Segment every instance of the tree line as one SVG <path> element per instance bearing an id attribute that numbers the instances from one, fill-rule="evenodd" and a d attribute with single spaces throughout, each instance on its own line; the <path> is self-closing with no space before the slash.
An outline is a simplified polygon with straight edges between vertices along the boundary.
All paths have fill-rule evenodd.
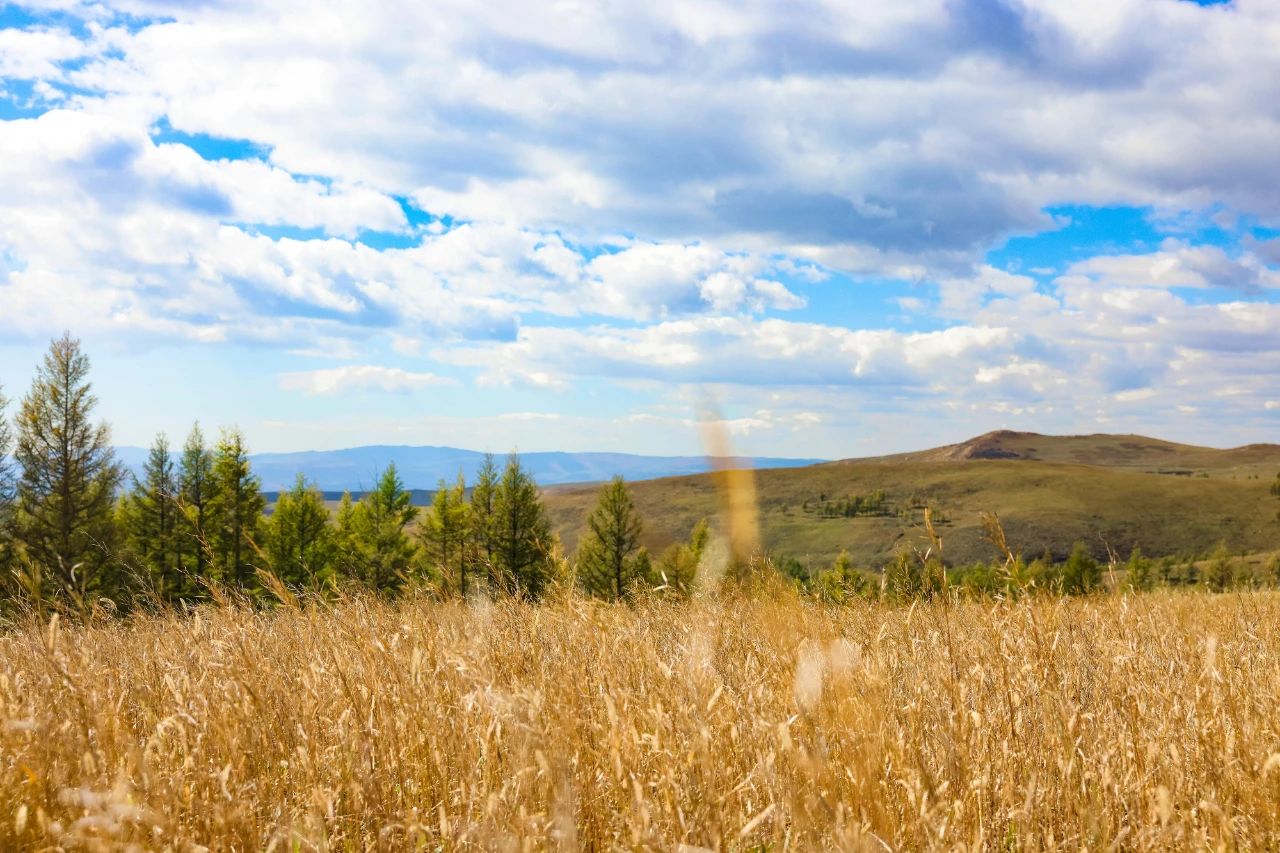
<path id="1" fill-rule="evenodd" d="M 177 449 L 159 434 L 137 476 L 126 471 L 113 454 L 109 428 L 92 417 L 97 403 L 88 380 L 90 362 L 75 338 L 65 335 L 52 342 L 9 425 L 9 401 L 0 387 L 0 602 L 127 607 L 146 602 L 173 604 L 215 600 L 229 592 L 264 599 L 305 591 L 324 595 L 352 585 L 391 596 L 421 587 L 443 595 L 509 595 L 536 601 L 555 588 L 576 588 L 604 599 L 623 600 L 645 589 L 680 598 L 692 593 L 711 534 L 706 520 L 655 559 L 640 543 L 643 524 L 627 485 L 619 476 L 603 486 L 572 560 L 562 552 L 535 481 L 514 452 L 501 464 L 488 455 L 471 485 L 460 475 L 452 485 L 441 482 L 429 507 L 416 507 L 393 464 L 380 473 L 373 489 L 356 500 L 348 491 L 332 511 L 320 490 L 301 476 L 269 506 L 240 431 L 226 428 L 211 442 L 196 424 Z M 933 544 L 923 552 L 905 549 L 879 571 L 855 567 L 847 552 L 817 568 L 786 558 L 727 559 L 722 577 L 733 584 L 780 581 L 822 601 L 842 602 L 857 598 L 911 600 L 945 594 L 1016 596 L 1033 592 L 1084 594 L 1106 588 L 1198 587 L 1218 591 L 1240 587 L 1280 586 L 1280 555 L 1257 565 L 1234 557 L 1222 547 L 1207 559 L 1149 559 L 1136 550 L 1127 561 L 1100 565 L 1080 543 L 1064 561 L 1047 554 L 1028 563 L 1008 547 L 997 519 L 986 532 L 1003 560 L 960 566 L 944 565 L 934 523 L 946 520 L 926 504 L 923 521 Z M 817 512 L 851 516 L 884 509 L 888 500 L 880 491 L 861 499 L 819 500 Z"/>
<path id="2" fill-rule="evenodd" d="M 573 561 L 564 558 L 535 481 L 513 452 L 501 466 L 490 454 L 473 482 L 440 483 L 430 508 L 415 507 L 393 464 L 380 473 L 373 489 L 356 500 L 347 492 L 333 512 L 320 491 L 302 476 L 269 507 L 259 478 L 253 473 L 243 434 L 227 428 L 211 443 L 196 423 L 179 449 L 158 434 L 138 475 L 129 474 L 115 457 L 107 425 L 95 422 L 89 360 L 77 340 L 66 334 L 51 344 L 9 426 L 8 402 L 0 387 L 0 581 L 7 598 L 90 606 L 98 602 L 195 602 L 231 590 L 258 597 L 279 588 L 325 592 L 349 583 L 392 595 L 421 584 L 443 593 L 509 595 L 538 600 L 556 583 L 575 583 L 591 594 L 619 600 L 645 585 L 687 595 L 708 536 L 705 522 L 696 529 L 689 544 L 675 545 L 655 561 L 639 543 L 642 523 L 625 482 L 618 477 L 603 487 Z"/>

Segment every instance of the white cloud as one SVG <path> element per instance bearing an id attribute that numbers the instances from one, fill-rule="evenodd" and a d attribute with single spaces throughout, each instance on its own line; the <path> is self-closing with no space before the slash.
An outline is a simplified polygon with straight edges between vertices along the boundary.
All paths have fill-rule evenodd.
<path id="1" fill-rule="evenodd" d="M 1267 267 L 1261 259 L 1248 251 L 1232 258 L 1220 246 L 1190 245 L 1181 241 L 1171 239 L 1166 241 L 1159 251 L 1147 254 L 1123 254 L 1099 256 L 1072 264 L 1063 277 L 1068 281 L 1086 279 L 1106 286 L 1145 287 L 1180 287 L 1201 288 L 1218 287 L 1250 293 L 1263 288 L 1280 288 L 1280 272 Z"/>
<path id="2" fill-rule="evenodd" d="M 406 392 L 449 383 L 449 380 L 431 373 L 406 371 L 402 369 L 371 365 L 353 365 L 342 367 L 282 374 L 279 378 L 280 387 L 285 390 L 298 391 L 313 395 L 329 395 L 361 391 Z"/>
<path id="3" fill-rule="evenodd" d="M 490 387 L 561 391 L 592 377 L 627 383 L 728 383 L 743 397 L 776 392 L 843 394 L 843 406 L 1045 415 L 1053 410 L 1265 411 L 1274 398 L 1279 242 L 1251 223 L 1279 224 L 1280 56 L 1275 49 L 1280 6 L 1253 0 L 1208 9 L 1177 2 L 808 3 L 803 10 L 767 3 L 680 2 L 592 4 L 443 3 L 421 8 L 371 6 L 348 0 L 262 4 L 111 0 L 62 4 L 84 24 L 0 31 L 0 76 L 13 106 L 39 117 L 3 122 L 0 146 L 0 335 L 33 338 L 68 328 L 129 340 L 247 341 L 348 359 L 381 343 L 409 359 L 425 352 L 473 368 Z M 1123 243 L 1066 266 L 1050 285 L 983 260 L 1005 237 L 1056 227 L 1054 205 L 1146 206 L 1170 239 L 1151 252 Z M 937 297 L 885 295 L 929 332 L 905 333 L 875 314 L 828 311 L 825 289 L 848 286 L 835 272 L 937 286 Z M 432 375 L 358 366 L 282 378 L 299 391 L 418 387 Z M 153 140 L 159 127 L 253 143 L 262 158 L 206 160 L 191 145 Z M 1226 248 L 1192 242 L 1208 220 L 1229 232 Z M 410 225 L 401 199 L 446 219 Z M 840 405 L 814 412 L 794 397 L 786 405 L 834 423 Z M 752 398 L 744 424 L 782 406 Z M 1181 287 L 1224 290 L 1199 301 L 1180 298 Z M 119 25 L 121 10 L 150 18 Z"/>

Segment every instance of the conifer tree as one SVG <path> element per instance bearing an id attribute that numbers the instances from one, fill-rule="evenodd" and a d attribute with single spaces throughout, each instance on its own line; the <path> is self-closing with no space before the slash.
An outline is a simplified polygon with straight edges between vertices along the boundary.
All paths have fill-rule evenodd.
<path id="1" fill-rule="evenodd" d="M 435 494 L 431 509 L 424 519 L 421 534 L 426 558 L 431 568 L 439 572 L 443 580 L 456 588 L 459 594 L 465 597 L 468 593 L 469 531 L 469 510 L 466 500 L 466 489 L 464 477 L 461 472 L 454 486 L 450 488 L 442 479 Z"/>
<path id="2" fill-rule="evenodd" d="M 692 594 L 698 573 L 699 565 L 710 539 L 710 528 L 708 520 L 704 519 L 697 523 L 691 532 L 689 542 L 673 544 L 663 552 L 653 573 L 652 583 L 667 588 L 674 596 L 685 598 Z"/>
<path id="3" fill-rule="evenodd" d="M 469 515 L 470 560 L 472 577 L 485 577 L 492 586 L 496 586 L 495 523 L 495 499 L 499 478 L 499 474 L 493 455 L 486 452 L 472 491 Z"/>
<path id="4" fill-rule="evenodd" d="M 414 561 L 416 548 L 407 531 L 409 524 L 416 518 L 417 510 L 411 503 L 411 496 L 404 486 L 393 463 L 382 473 L 375 488 L 352 507 L 344 520 L 340 509 L 339 525 L 340 535 L 348 549 L 347 564 L 348 572 L 374 590 L 389 592 L 397 591 L 402 587 Z"/>
<path id="5" fill-rule="evenodd" d="M 633 585 L 647 580 L 641 572 L 636 560 L 642 523 L 624 479 L 620 476 L 616 476 L 600 490 L 597 506 L 587 519 L 588 529 L 579 547 L 577 564 L 580 580 L 587 591 L 600 597 L 621 600 L 628 594 Z"/>
<path id="6" fill-rule="evenodd" d="M 213 458 L 205 443 L 199 424 L 195 423 L 184 444 L 177 475 L 178 501 L 180 511 L 177 542 L 181 572 L 186 580 L 185 591 L 188 595 L 196 590 L 196 581 L 208 578 L 209 560 L 212 543 L 209 537 L 209 512 L 216 492 L 213 477 Z"/>
<path id="7" fill-rule="evenodd" d="M 87 378 L 90 364 L 78 341 L 66 334 L 52 342 L 18 414 L 15 458 L 22 471 L 17 484 L 16 529 L 30 559 L 32 571 L 52 584 L 39 580 L 33 585 L 45 592 L 54 587 L 83 600 L 95 594 L 111 594 L 120 577 L 110 571 L 114 539 L 113 508 L 116 489 L 123 477 L 111 447 L 109 427 L 91 422 L 96 401 Z"/>
<path id="8" fill-rule="evenodd" d="M 1093 591 L 1101 582 L 1102 574 L 1100 565 L 1089 553 L 1082 542 L 1077 542 L 1067 560 L 1061 568 L 1062 591 L 1068 594 L 1081 594 Z"/>
<path id="9" fill-rule="evenodd" d="M 135 558 L 149 580 L 152 589 L 165 600 L 180 598 L 185 590 L 179 561 L 177 533 L 178 500 L 175 468 L 166 436 L 162 433 L 156 437 L 143 468 L 143 479 L 134 478 L 133 488 L 123 503 L 122 517 L 125 536 Z"/>
<path id="10" fill-rule="evenodd" d="M 213 456 L 211 482 L 215 489 L 205 517 L 213 518 L 209 528 L 211 542 L 218 562 L 216 573 L 219 580 L 246 588 L 250 587 L 254 574 L 255 553 L 254 548 L 265 504 L 260 481 L 252 472 L 242 434 L 237 429 L 224 430 Z"/>
<path id="11" fill-rule="evenodd" d="M 356 578 L 357 574 L 355 567 L 354 520 L 354 511 L 355 505 L 349 490 L 344 490 L 334 517 L 335 568 L 338 574 Z"/>
<path id="12" fill-rule="evenodd" d="M 499 584 L 518 595 L 536 599 L 542 596 L 551 578 L 551 565 L 547 554 L 551 543 L 550 525 L 535 482 L 521 464 L 517 454 L 512 453 L 509 457 L 501 479 L 496 488 L 494 498 L 494 552 Z"/>
<path id="13" fill-rule="evenodd" d="M 292 489 L 280 493 L 273 511 L 266 524 L 266 550 L 272 570 L 280 580 L 292 587 L 322 588 L 331 582 L 336 549 L 334 532 L 329 523 L 329 517 L 322 492 L 307 483 L 303 475 L 299 474 Z"/>
<path id="14" fill-rule="evenodd" d="M 16 475 L 13 461 L 11 457 L 12 447 L 12 435 L 7 416 L 8 401 L 3 392 L 3 386 L 0 386 L 0 571 L 8 566 L 9 551 L 12 547 L 12 517 L 16 486 Z"/>

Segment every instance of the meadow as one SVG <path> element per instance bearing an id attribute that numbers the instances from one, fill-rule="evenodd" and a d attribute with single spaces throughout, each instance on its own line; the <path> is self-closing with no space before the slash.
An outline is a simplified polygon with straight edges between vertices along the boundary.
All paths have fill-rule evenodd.
<path id="1" fill-rule="evenodd" d="M 845 850 L 1276 849 L 1280 840 L 1280 593 L 1167 593 L 961 601 L 943 596 L 909 605 L 862 601 L 830 608 L 780 587 L 756 595 L 702 594 L 687 602 L 604 603 L 559 588 L 541 604 L 354 596 L 331 602 L 293 600 L 269 610 L 230 603 L 120 618 L 20 619 L 0 636 L 0 849 L 167 850 L 635 849 Z"/>

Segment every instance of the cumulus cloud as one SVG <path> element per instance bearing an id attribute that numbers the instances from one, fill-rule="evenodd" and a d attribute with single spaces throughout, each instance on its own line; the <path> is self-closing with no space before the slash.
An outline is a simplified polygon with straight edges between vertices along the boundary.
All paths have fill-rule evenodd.
<path id="1" fill-rule="evenodd" d="M 300 391 L 313 395 L 331 395 L 356 391 L 408 392 L 436 385 L 446 384 L 450 381 L 432 373 L 406 371 L 402 369 L 371 365 L 352 365 L 327 369 L 287 373 L 279 377 L 280 387 L 285 390 Z"/>
<path id="2" fill-rule="evenodd" d="M 35 24 L 0 31 L 0 335 L 33 339 L 69 327 L 130 341 L 252 342 L 303 352 L 360 353 L 382 342 L 404 358 L 431 356 L 471 368 L 489 387 L 562 391 L 589 377 L 621 382 L 726 383 L 752 399 L 745 411 L 782 413 L 782 404 L 752 396 L 814 388 L 872 408 L 885 399 L 1011 413 L 1213 410 L 1213 404 L 1263 412 L 1275 395 L 1280 206 L 1280 54 L 1274 48 L 1280 9 L 1262 0 L 1239 0 L 1211 8 L 1167 0 L 1068 5 L 1047 0 L 726 5 L 713 1 L 532 6 L 506 2 L 374 7 L 349 0 L 192 3 L 177 0 L 23 1 Z M 1056 205 L 1146 207 L 1171 240 L 1062 249 L 1051 274 L 991 260 L 986 254 L 1010 236 L 1058 230 Z M 279 381 L 307 393 L 420 387 L 432 374 L 359 366 L 292 374 Z M 910 282 L 887 298 L 926 331 L 902 332 L 896 315 L 844 317 L 828 289 Z M 841 402 L 814 414 L 830 424 Z M 1202 221 L 1225 235 L 1204 241 Z"/>

